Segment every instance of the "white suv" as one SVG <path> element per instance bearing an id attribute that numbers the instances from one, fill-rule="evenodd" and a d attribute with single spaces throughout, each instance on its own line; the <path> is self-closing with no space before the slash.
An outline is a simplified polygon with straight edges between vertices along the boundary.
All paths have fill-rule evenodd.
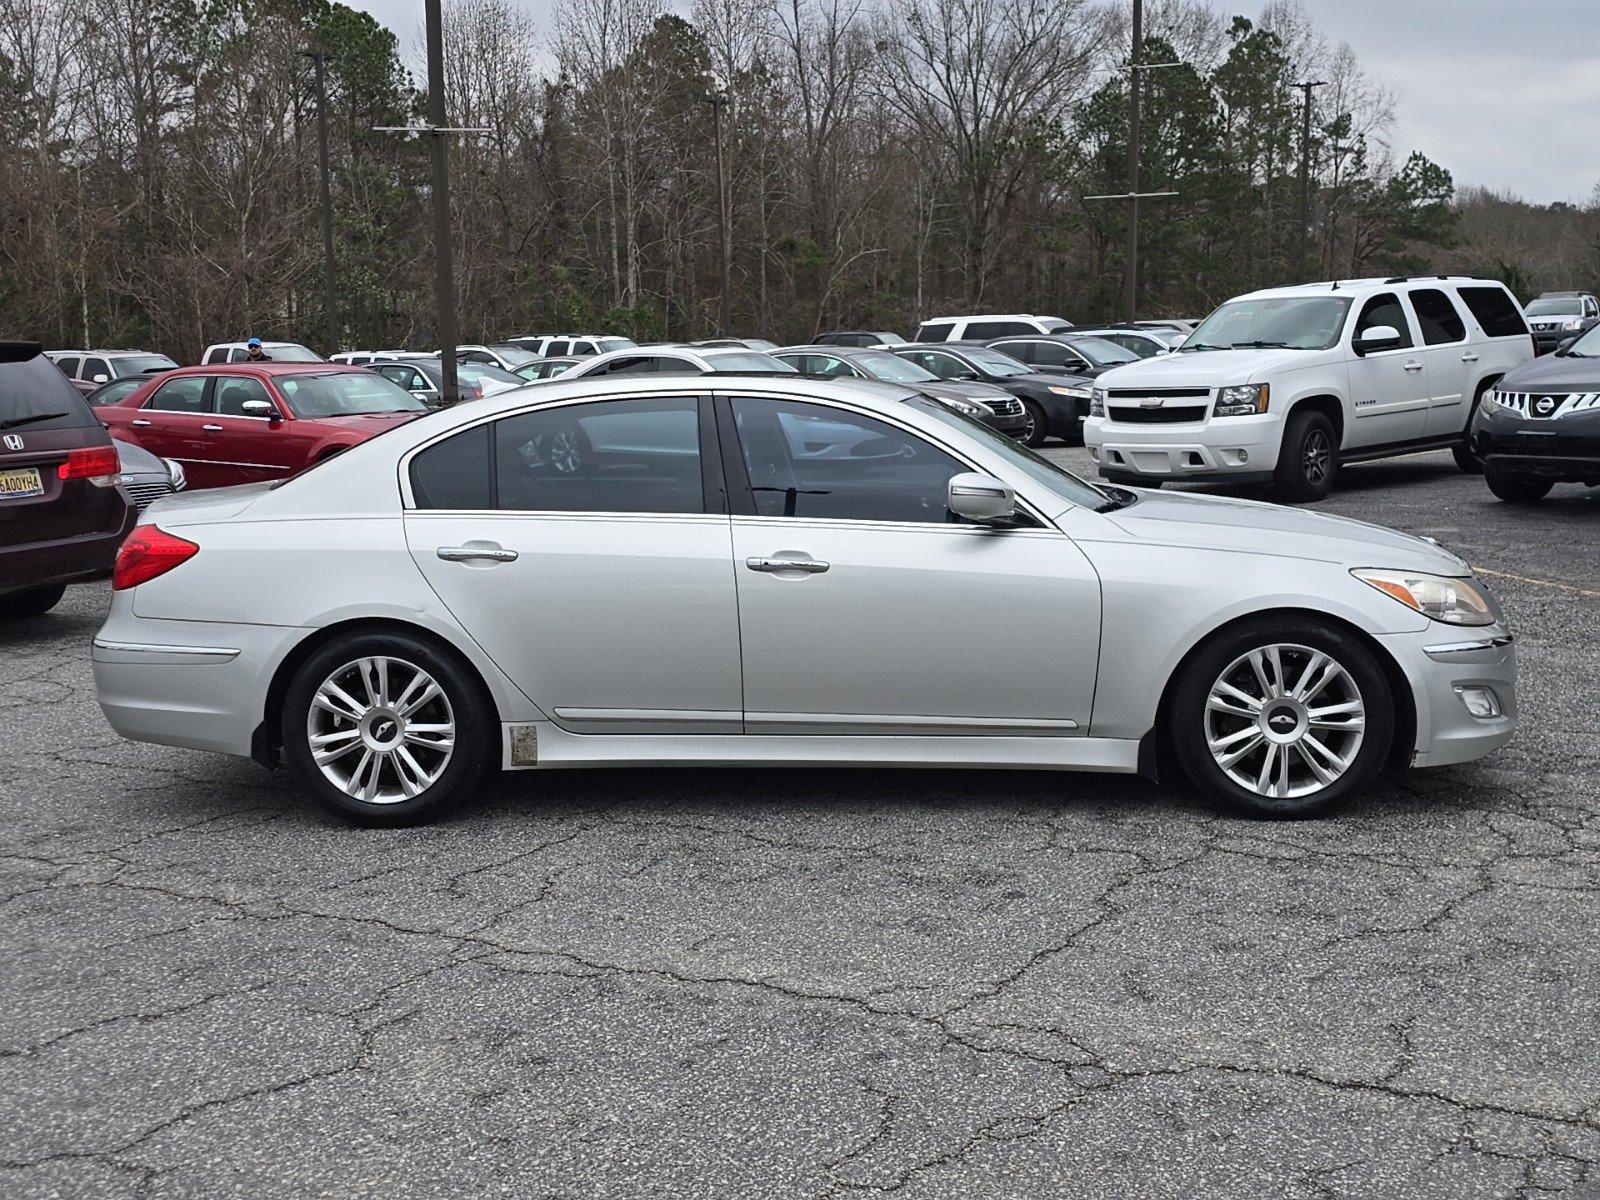
<path id="1" fill-rule="evenodd" d="M 914 339 L 916 342 L 971 341 L 984 341 L 1007 336 L 1035 334 L 1056 334 L 1072 328 L 1071 323 L 1057 317 L 1022 314 L 981 314 L 965 316 L 936 318 L 921 322 Z"/>
<path id="2" fill-rule="evenodd" d="M 1463 471 L 1480 469 L 1464 437 L 1479 399 L 1503 374 L 1533 356 L 1533 342 L 1521 310 L 1505 286 L 1493 280 L 1434 276 L 1339 281 L 1257 291 L 1229 301 L 1213 312 L 1173 354 L 1118 367 L 1099 377 L 1083 438 L 1102 475 L 1110 482 L 1154 486 L 1170 480 L 1272 484 L 1278 499 L 1313 501 L 1329 494 L 1340 464 L 1450 447 Z"/>

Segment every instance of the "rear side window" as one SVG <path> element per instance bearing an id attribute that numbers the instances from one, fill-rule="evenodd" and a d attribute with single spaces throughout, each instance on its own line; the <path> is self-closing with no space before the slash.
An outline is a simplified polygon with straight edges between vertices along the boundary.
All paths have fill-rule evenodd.
<path id="1" fill-rule="evenodd" d="M 147 409 L 180 413 L 203 413 L 212 411 L 207 394 L 208 376 L 184 376 L 166 381 L 142 406 Z"/>
<path id="2" fill-rule="evenodd" d="M 954 322 L 946 321 L 923 322 L 917 333 L 915 340 L 919 342 L 940 342 L 948 340 Z"/>
<path id="3" fill-rule="evenodd" d="M 1004 343 L 994 347 L 1025 363 L 1034 364 L 1046 361 L 1042 353 L 1043 348 L 1037 343 L 1026 341 L 1017 341 Z"/>
<path id="4" fill-rule="evenodd" d="M 493 508 L 489 449 L 490 425 L 482 425 L 435 444 L 414 457 L 409 468 L 416 508 L 423 509 L 487 510 Z"/>
<path id="5" fill-rule="evenodd" d="M 22 361 L 6 361 L 0 357 L 0 430 L 73 428 L 97 425 L 98 421 L 82 397 L 53 363 L 41 354 Z"/>
<path id="6" fill-rule="evenodd" d="M 77 378 L 80 371 L 82 360 L 80 356 L 65 356 L 55 359 L 55 365 L 63 375 L 69 378 Z"/>
<path id="7" fill-rule="evenodd" d="M 1437 289 L 1417 289 L 1409 294 L 1422 334 L 1424 343 L 1428 345 L 1448 344 L 1464 340 L 1466 335 L 1465 324 L 1446 293 Z"/>
<path id="8" fill-rule="evenodd" d="M 1495 286 L 1464 286 L 1459 289 L 1459 295 L 1488 337 L 1529 336 L 1529 331 L 1522 315 L 1511 296 L 1504 288 Z"/>

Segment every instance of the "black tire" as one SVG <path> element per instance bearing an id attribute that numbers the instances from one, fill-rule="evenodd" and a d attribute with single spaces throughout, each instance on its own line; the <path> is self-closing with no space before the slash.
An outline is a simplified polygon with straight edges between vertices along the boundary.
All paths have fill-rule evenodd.
<path id="1" fill-rule="evenodd" d="M 1483 473 L 1484 463 L 1473 450 L 1470 442 L 1472 426 L 1484 395 L 1494 385 L 1492 381 L 1483 385 L 1476 394 L 1471 409 L 1468 414 L 1463 431 L 1462 441 L 1451 449 L 1456 465 L 1463 473 L 1474 475 Z"/>
<path id="2" fill-rule="evenodd" d="M 1184 773 L 1205 796 L 1223 806 L 1255 817 L 1296 819 L 1320 815 L 1369 788 L 1388 758 L 1395 731 L 1394 701 L 1388 680 L 1372 652 L 1355 636 L 1337 627 L 1307 618 L 1269 616 L 1238 624 L 1212 638 L 1182 669 L 1167 716 L 1169 745 Z M 1269 702 L 1256 720 L 1207 710 L 1213 686 L 1222 678 L 1239 679 L 1233 672 L 1242 657 L 1267 646 L 1282 646 L 1278 658 L 1290 694 L 1318 652 L 1343 668 L 1343 675 L 1310 694 L 1313 699 L 1353 695 L 1365 710 L 1360 731 L 1347 727 L 1326 731 L 1300 726 L 1300 746 L 1269 750 L 1290 764 L 1286 792 L 1311 784 L 1301 795 L 1272 795 L 1240 785 L 1219 763 L 1208 741 L 1213 731 L 1223 739 L 1256 726 L 1259 742 L 1235 742 L 1233 748 L 1256 745 L 1238 764 L 1242 774 L 1254 774 L 1269 753 L 1268 726 L 1275 713 L 1281 721 L 1293 706 L 1287 696 L 1279 706 Z M 1332 781 L 1317 785 L 1304 740 L 1308 733 L 1349 762 Z M 1267 691 L 1254 684 L 1248 668 L 1236 668 L 1247 673 L 1238 684 L 1250 693 Z M 1224 733 L 1221 728 L 1226 722 L 1237 722 Z"/>
<path id="3" fill-rule="evenodd" d="M 472 791 L 496 761 L 498 717 L 477 676 L 456 656 L 424 638 L 394 631 L 342 637 L 315 651 L 296 672 L 286 692 L 281 725 L 283 757 L 322 807 L 352 823 L 370 826 L 404 826 L 432 820 Z M 420 742 L 412 761 L 442 768 L 435 779 L 415 795 L 386 802 L 366 800 L 346 792 L 327 777 L 314 759 L 309 724 L 314 699 L 323 682 L 352 668 L 358 659 L 383 658 L 426 673 L 443 693 L 443 705 L 435 699 L 416 711 L 435 724 L 443 717 L 453 720 L 453 745 L 444 761 L 432 757 L 440 752 Z M 413 745 L 400 721 L 383 719 L 394 714 L 373 709 L 369 716 L 379 718 L 371 727 L 410 753 Z M 355 727 L 358 752 L 366 754 L 366 735 L 360 734 L 361 725 L 318 712 L 318 721 Z M 375 765 L 376 779 L 399 785 L 398 764 L 392 760 Z"/>
<path id="4" fill-rule="evenodd" d="M 1049 428 L 1048 418 L 1042 407 L 1035 401 L 1022 397 L 1021 402 L 1029 422 L 1020 439 L 1026 445 L 1031 448 L 1037 448 L 1043 445 L 1048 438 Z"/>
<path id="5" fill-rule="evenodd" d="M 1321 412 L 1311 409 L 1297 409 L 1289 414 L 1273 482 L 1273 496 L 1284 503 L 1301 503 L 1323 499 L 1331 492 L 1338 472 L 1338 442 L 1332 422 Z"/>
<path id="6" fill-rule="evenodd" d="M 11 593 L 0 597 L 0 618 L 23 618 L 39 616 L 49 611 L 61 600 L 65 591 L 65 584 L 55 584 Z"/>
<path id="7" fill-rule="evenodd" d="M 1554 486 L 1554 481 L 1536 477 L 1512 474 L 1492 468 L 1486 468 L 1484 473 L 1486 482 L 1491 492 L 1502 501 L 1521 504 L 1538 502 L 1547 496 Z"/>
<path id="8" fill-rule="evenodd" d="M 1157 489 L 1161 488 L 1164 481 L 1160 479 L 1151 479 L 1136 475 L 1101 469 L 1100 475 L 1103 482 L 1117 486 Z"/>

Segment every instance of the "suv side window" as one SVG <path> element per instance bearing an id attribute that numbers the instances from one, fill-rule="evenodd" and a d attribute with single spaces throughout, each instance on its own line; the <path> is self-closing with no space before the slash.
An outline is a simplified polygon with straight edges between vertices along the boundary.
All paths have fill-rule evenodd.
<path id="1" fill-rule="evenodd" d="M 87 380 L 102 382 L 107 382 L 113 377 L 108 363 L 105 359 L 96 357 L 85 358 L 81 377 Z"/>
<path id="2" fill-rule="evenodd" d="M 1409 297 L 1426 345 L 1448 344 L 1464 340 L 1466 336 L 1465 323 L 1446 293 L 1438 289 L 1424 288 L 1411 291 Z"/>
<path id="3" fill-rule="evenodd" d="M 81 356 L 62 356 L 53 360 L 58 369 L 69 379 L 74 379 L 79 377 L 82 360 Z"/>
<path id="4" fill-rule="evenodd" d="M 944 523 L 954 520 L 947 507 L 947 480 L 966 469 L 961 463 L 918 436 L 871 417 L 827 406 L 796 401 L 735 398 L 731 403 L 756 513 L 765 516 L 817 519 Z"/>
<path id="5" fill-rule="evenodd" d="M 919 342 L 940 342 L 948 340 L 954 323 L 950 321 L 933 321 L 922 324 L 917 333 L 915 340 Z"/>
<path id="6" fill-rule="evenodd" d="M 212 376 L 185 376 L 165 381 L 142 406 L 147 409 L 178 413 L 208 413 L 213 411 L 209 387 Z"/>
<path id="7" fill-rule="evenodd" d="M 1530 336 L 1530 332 L 1519 308 L 1504 287 L 1493 285 L 1461 286 L 1457 291 L 1487 337 Z"/>
<path id="8" fill-rule="evenodd" d="M 1409 324 L 1397 297 L 1392 293 L 1382 293 L 1369 298 L 1365 303 L 1356 324 L 1353 337 L 1358 340 L 1366 330 L 1379 326 L 1390 326 L 1397 330 L 1401 339 L 1395 350 L 1414 346 Z"/>
<path id="9" fill-rule="evenodd" d="M 1011 321 L 974 321 L 967 324 L 964 336 L 971 340 L 986 340 L 1010 335 L 1023 334 L 1031 331 L 1027 324 Z"/>
<path id="10" fill-rule="evenodd" d="M 544 357 L 559 356 L 566 356 L 569 352 L 569 339 L 551 339 L 544 353 Z"/>
<path id="11" fill-rule="evenodd" d="M 536 511 L 653 513 L 701 513 L 706 511 L 702 483 L 698 400 L 692 397 L 597 402 L 531 411 L 494 422 L 496 507 L 503 510 Z"/>
<path id="12" fill-rule="evenodd" d="M 1590 318 L 1600 315 L 1600 305 L 1593 296 L 1586 296 L 1584 299 L 1584 317 Z"/>

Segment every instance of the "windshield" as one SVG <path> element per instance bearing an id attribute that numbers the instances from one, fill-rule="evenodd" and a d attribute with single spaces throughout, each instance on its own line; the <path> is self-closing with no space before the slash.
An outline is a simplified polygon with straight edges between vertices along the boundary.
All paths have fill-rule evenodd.
<path id="1" fill-rule="evenodd" d="M 498 345 L 493 348 L 498 355 L 513 368 L 538 360 L 539 356 L 523 348 L 509 345 Z"/>
<path id="2" fill-rule="evenodd" d="M 1033 373 L 1033 369 L 1016 359 L 999 351 L 987 348 L 965 350 L 966 356 L 985 370 L 990 375 L 1008 377 Z"/>
<path id="3" fill-rule="evenodd" d="M 516 374 L 491 365 L 462 363 L 458 367 L 458 377 L 474 382 L 485 380 L 518 385 L 525 381 Z"/>
<path id="4" fill-rule="evenodd" d="M 1351 298 L 1331 296 L 1267 297 L 1232 301 L 1221 306 L 1205 319 L 1179 348 L 1180 352 L 1234 348 L 1281 347 L 1300 349 L 1327 349 L 1338 341 Z"/>
<path id="5" fill-rule="evenodd" d="M 1565 352 L 1566 357 L 1600 358 L 1600 325 L 1597 325 L 1577 339 Z"/>
<path id="6" fill-rule="evenodd" d="M 317 362 L 324 361 L 319 355 L 300 344 L 271 344 L 263 346 L 263 351 L 271 361 L 284 362 Z"/>
<path id="7" fill-rule="evenodd" d="M 734 352 L 708 354 L 706 360 L 712 371 L 730 373 L 797 373 L 793 366 L 768 354 L 752 351 Z"/>
<path id="8" fill-rule="evenodd" d="M 630 348 L 637 344 L 632 340 L 624 337 L 605 337 L 596 340 L 600 354 L 616 350 Z"/>
<path id="9" fill-rule="evenodd" d="M 984 443 L 987 448 L 1002 456 L 1012 466 L 1063 499 L 1082 508 L 1100 509 L 1115 497 L 1029 449 L 1011 437 L 928 398 L 918 397 L 906 402 Z"/>
<path id="10" fill-rule="evenodd" d="M 1571 315 L 1576 316 L 1581 314 L 1581 305 L 1578 297 L 1539 297 L 1530 302 L 1525 309 L 1525 314 L 1531 316 Z"/>
<path id="11" fill-rule="evenodd" d="M 274 382 L 297 418 L 311 419 L 372 413 L 427 412 L 427 406 L 385 377 L 363 369 L 342 373 L 279 376 Z"/>
<path id="12" fill-rule="evenodd" d="M 884 381 L 908 383 L 918 383 L 936 381 L 938 377 L 920 366 L 897 355 L 883 351 L 868 351 L 853 355 L 851 360 L 874 378 Z"/>
<path id="13" fill-rule="evenodd" d="M 147 370 L 158 369 L 175 369 L 178 365 L 165 355 L 153 354 L 111 359 L 110 364 L 114 378 L 125 378 L 141 374 Z"/>
<path id="14" fill-rule="evenodd" d="M 1080 353 L 1096 366 L 1110 366 L 1139 361 L 1139 356 L 1115 343 L 1099 337 L 1074 338 L 1070 343 L 1071 347 Z"/>

